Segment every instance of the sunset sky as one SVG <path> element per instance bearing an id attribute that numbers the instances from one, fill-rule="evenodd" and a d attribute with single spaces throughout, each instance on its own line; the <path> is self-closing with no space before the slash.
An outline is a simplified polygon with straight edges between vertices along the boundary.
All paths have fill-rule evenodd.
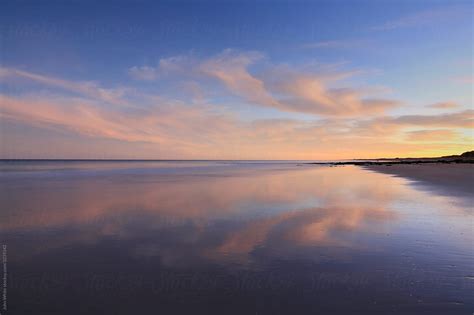
<path id="1" fill-rule="evenodd" d="M 123 1 L 95 3 L 90 1 L 12 1 L 2 1 L 0 13 L 0 158 L 201 159 L 331 159 L 445 155 L 461 153 L 473 149 L 474 110 L 473 105 L 473 3 L 469 1 L 375 1 L 249 2 L 231 2 L 179 1 L 163 3 L 140 1 Z"/>

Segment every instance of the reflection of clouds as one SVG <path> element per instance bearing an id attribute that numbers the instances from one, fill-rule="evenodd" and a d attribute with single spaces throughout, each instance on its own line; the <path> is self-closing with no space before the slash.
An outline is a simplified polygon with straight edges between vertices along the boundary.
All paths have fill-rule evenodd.
<path id="1" fill-rule="evenodd" d="M 217 249 L 210 254 L 216 256 L 233 257 L 243 259 L 256 248 L 263 247 L 275 252 L 283 252 L 290 251 L 296 246 L 351 246 L 348 236 L 351 232 L 363 233 L 368 232 L 373 232 L 384 228 L 384 226 L 370 224 L 382 220 L 395 220 L 395 214 L 382 208 L 360 208 L 347 206 L 343 208 L 310 208 L 283 214 L 266 219 L 254 221 L 244 225 L 241 229 L 229 234 Z"/>
<path id="2" fill-rule="evenodd" d="M 111 219 L 132 214 L 149 215 L 159 223 L 172 224 L 179 224 L 183 221 L 205 222 L 235 216 L 259 215 L 262 209 L 285 206 L 284 210 L 307 207 L 309 202 L 327 206 L 344 206 L 356 202 L 362 205 L 376 205 L 393 199 L 397 193 L 397 185 L 388 189 L 387 184 L 378 183 L 388 179 L 353 168 L 314 168 L 272 171 L 255 170 L 224 173 L 224 176 L 150 175 L 100 177 L 74 178 L 40 178 L 32 179 L 25 185 L 25 179 L 16 184 L 12 182 L 1 190 L 2 202 L 9 209 L 8 218 L 0 223 L 2 229 L 33 228 L 51 228 L 64 225 L 89 223 L 103 220 L 104 224 L 109 223 Z M 259 213 L 249 213 L 253 210 L 259 210 Z M 357 180 L 347 180 L 355 176 Z"/>
<path id="3" fill-rule="evenodd" d="M 356 167 L 307 167 L 292 169 L 242 171 L 238 173 L 229 172 L 226 176 L 189 176 L 143 175 L 139 177 L 115 175 L 110 178 L 88 176 L 86 180 L 79 178 L 70 179 L 58 178 L 25 181 L 5 187 L 1 192 L 2 204 L 8 206 L 7 220 L 0 222 L 2 230 L 12 234 L 20 232 L 51 230 L 62 234 L 61 240 L 48 245 L 52 247 L 59 247 L 74 243 L 96 243 L 109 238 L 139 242 L 130 250 L 140 255 L 160 256 L 163 262 L 173 264 L 185 258 L 206 259 L 210 258 L 218 260 L 224 258 L 247 259 L 256 248 L 264 247 L 268 250 L 285 251 L 298 246 L 336 245 L 351 246 L 351 234 L 372 233 L 385 228 L 380 222 L 393 220 L 397 217 L 390 207 L 392 202 L 412 197 L 418 193 L 401 184 L 401 179 L 366 171 Z"/>

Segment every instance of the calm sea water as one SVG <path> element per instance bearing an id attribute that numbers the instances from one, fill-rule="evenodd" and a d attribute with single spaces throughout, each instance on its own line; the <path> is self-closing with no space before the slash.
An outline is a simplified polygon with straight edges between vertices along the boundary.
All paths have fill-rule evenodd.
<path id="1" fill-rule="evenodd" d="M 294 162 L 269 163 L 193 161 L 136 162 L 30 161 L 31 162 L 0 162 L 1 237 L 8 260 L 7 314 L 367 314 L 472 314 L 474 308 L 473 197 L 437 194 L 407 180 L 353 166 L 337 167 L 304 165 Z"/>

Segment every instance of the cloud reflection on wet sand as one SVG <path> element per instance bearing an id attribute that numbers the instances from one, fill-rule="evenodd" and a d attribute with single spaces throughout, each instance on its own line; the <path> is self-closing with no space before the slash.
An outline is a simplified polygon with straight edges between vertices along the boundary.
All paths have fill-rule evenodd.
<path id="1" fill-rule="evenodd" d="M 8 218 L 0 223 L 2 230 L 10 232 L 60 231 L 64 236 L 51 241 L 35 250 L 46 250 L 76 243 L 92 243 L 109 238 L 121 240 L 147 238 L 145 242 L 137 243 L 135 249 L 128 249 L 138 255 L 160 256 L 165 263 L 174 264 L 184 256 L 195 256 L 216 261 L 230 259 L 245 262 L 256 248 L 262 247 L 279 252 L 291 251 L 294 247 L 309 246 L 356 246 L 355 238 L 365 234 L 390 233 L 391 222 L 396 222 L 401 214 L 393 207 L 396 202 L 424 197 L 422 192 L 416 191 L 404 184 L 405 180 L 367 171 L 356 167 L 331 168 L 327 167 L 287 167 L 283 168 L 222 173 L 217 176 L 185 174 L 169 176 L 165 175 L 114 175 L 80 178 L 68 178 L 58 177 L 33 179 L 29 181 L 13 182 L 2 190 L 2 203 L 9 206 Z M 435 202 L 443 204 L 439 198 Z"/>

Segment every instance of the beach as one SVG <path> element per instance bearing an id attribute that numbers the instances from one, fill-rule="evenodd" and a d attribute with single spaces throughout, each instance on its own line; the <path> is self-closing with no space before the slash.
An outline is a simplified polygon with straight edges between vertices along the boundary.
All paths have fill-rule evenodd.
<path id="1" fill-rule="evenodd" d="M 473 1 L 460 0 L 220 1 L 62 1 L 4 0 L 0 12 L 0 240 L 3 265 L 0 315 L 152 315 L 310 315 L 385 314 L 474 315 L 474 212 Z"/>
<path id="2" fill-rule="evenodd" d="M 0 163 L 0 202 L 4 208 L 0 222 L 0 237 L 8 243 L 9 284 L 9 310 L 13 314 L 125 314 L 146 313 L 153 308 L 169 314 L 311 314 L 316 311 L 327 314 L 361 313 L 365 314 L 398 313 L 411 314 L 464 314 L 473 309 L 472 284 L 473 267 L 472 194 L 452 194 L 466 188 L 472 169 L 470 165 L 449 165 L 339 166 L 302 164 L 295 162 L 175 161 L 18 161 Z"/>
<path id="3" fill-rule="evenodd" d="M 472 195 L 474 190 L 474 164 L 468 163 L 438 163 L 411 164 L 387 164 L 362 166 L 366 169 L 405 178 L 412 181 L 416 184 L 423 184 L 429 189 L 433 189 L 442 194 L 451 195 Z"/>

